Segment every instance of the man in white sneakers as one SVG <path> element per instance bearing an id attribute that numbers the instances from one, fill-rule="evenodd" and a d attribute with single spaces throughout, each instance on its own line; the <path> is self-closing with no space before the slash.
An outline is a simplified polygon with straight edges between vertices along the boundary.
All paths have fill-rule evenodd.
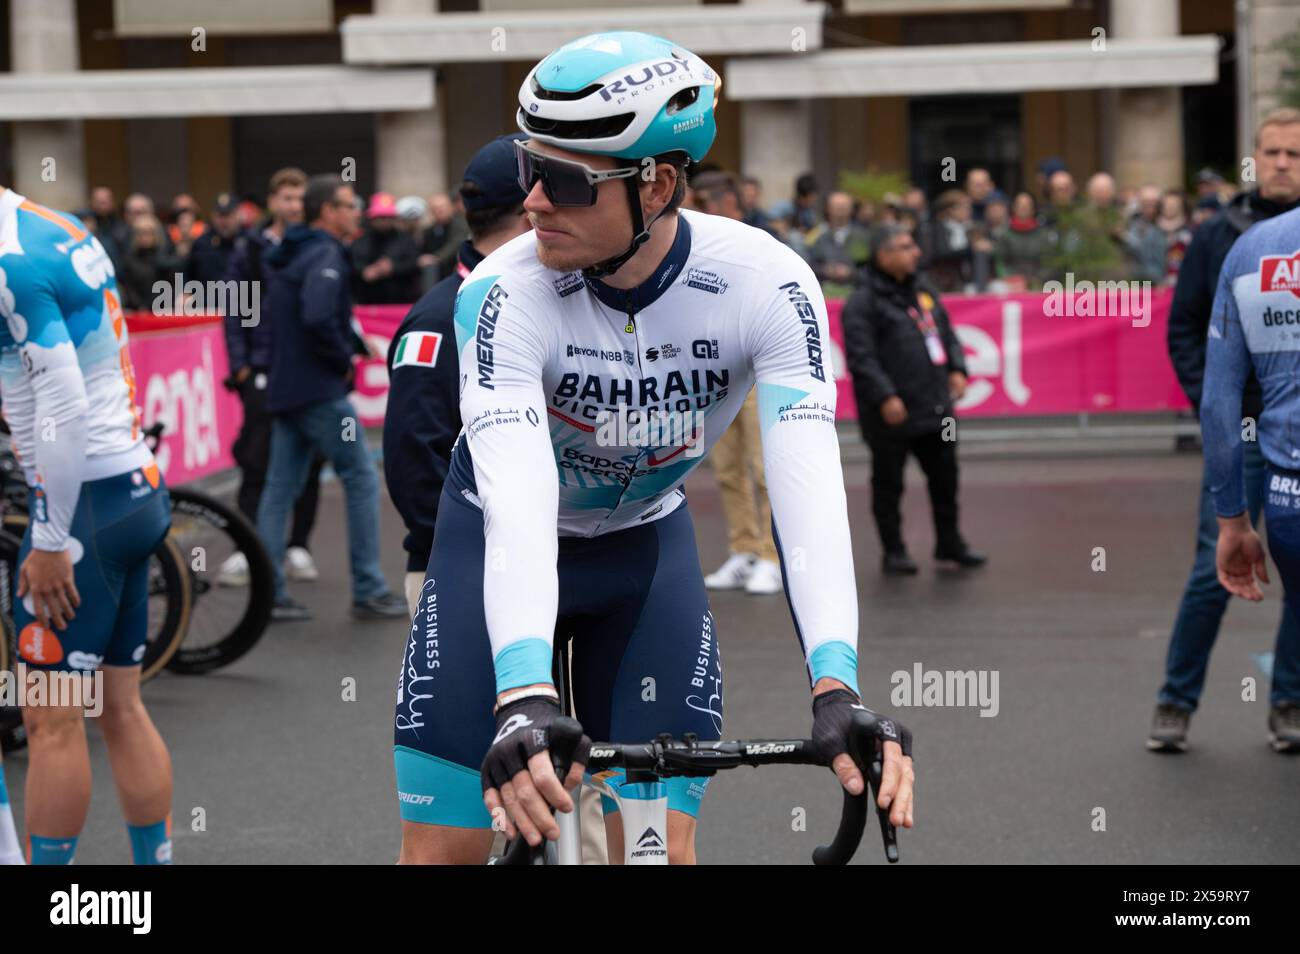
<path id="1" fill-rule="evenodd" d="M 728 529 L 729 557 L 719 569 L 705 578 L 706 587 L 711 590 L 744 589 L 750 594 L 769 595 L 782 592 L 781 573 L 770 529 L 771 515 L 764 474 L 756 395 L 751 391 L 735 420 L 712 450 L 715 471 L 719 484 Z M 698 208 L 705 213 L 743 220 L 741 191 L 734 177 L 727 172 L 713 171 L 696 176 L 692 183 Z"/>

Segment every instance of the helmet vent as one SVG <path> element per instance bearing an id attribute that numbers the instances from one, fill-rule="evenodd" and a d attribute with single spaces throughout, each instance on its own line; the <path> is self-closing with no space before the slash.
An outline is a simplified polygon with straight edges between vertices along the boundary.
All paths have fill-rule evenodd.
<path id="1" fill-rule="evenodd" d="M 528 113 L 521 110 L 519 114 L 527 132 L 568 140 L 588 139 L 597 140 L 617 137 L 630 126 L 635 117 L 634 113 L 627 113 L 590 120 L 556 120 Z"/>
<path id="2" fill-rule="evenodd" d="M 531 82 L 531 91 L 537 99 L 548 101 L 573 101 L 582 99 L 602 89 L 602 84 L 596 83 L 577 91 L 570 91 L 552 90 L 541 86 L 534 75 Z"/>
<path id="3" fill-rule="evenodd" d="M 673 115 L 687 108 L 699 100 L 700 87 L 694 86 L 683 90 L 671 98 L 666 105 L 665 109 L 666 115 Z"/>

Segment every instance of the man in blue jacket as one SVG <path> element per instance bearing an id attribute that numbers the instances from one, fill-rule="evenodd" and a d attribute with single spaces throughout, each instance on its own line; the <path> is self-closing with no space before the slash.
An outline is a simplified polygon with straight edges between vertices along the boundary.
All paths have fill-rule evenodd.
<path id="1" fill-rule="evenodd" d="M 282 567 L 288 516 L 307 476 L 316 452 L 330 460 L 343 485 L 346 499 L 354 617 L 361 619 L 399 618 L 408 614 L 404 599 L 390 591 L 380 568 L 378 481 L 357 414 L 348 397 L 354 376 L 351 319 L 352 310 L 350 258 L 340 239 L 356 231 L 358 214 L 353 189 L 340 178 L 326 175 L 309 179 L 304 196 L 304 224 L 290 228 L 280 245 L 264 256 L 271 273 L 268 300 L 271 335 L 271 359 L 266 408 L 274 416 L 267 480 L 258 511 L 258 530 L 275 570 L 275 619 L 307 619 L 311 612 L 288 597 Z"/>
<path id="2" fill-rule="evenodd" d="M 241 430 L 231 449 L 242 475 L 236 504 L 250 522 L 256 522 L 270 455 L 272 420 L 266 409 L 271 332 L 269 321 L 249 321 L 235 309 L 223 319 L 230 371 L 226 386 L 237 393 L 244 408 Z M 254 227 L 236 239 L 224 279 L 240 283 L 257 283 L 259 308 L 265 308 L 269 286 L 262 258 L 279 244 L 290 227 L 302 221 L 302 204 L 307 175 L 295 167 L 285 167 L 270 177 L 267 198 L 270 221 L 263 227 Z M 287 552 L 287 573 L 290 580 L 311 581 L 319 576 L 308 543 L 315 519 L 322 459 L 318 457 L 296 502 Z M 249 568 L 245 554 L 237 552 L 223 563 L 218 580 L 222 586 L 246 586 L 249 582 Z"/>
<path id="3" fill-rule="evenodd" d="M 431 551 L 438 506 L 453 447 L 460 430 L 458 365 L 453 317 L 455 297 L 463 279 L 491 251 L 532 228 L 522 206 L 526 195 L 518 183 L 517 160 L 511 143 L 523 133 L 497 137 L 477 152 L 466 168 L 460 192 L 471 237 L 459 245 L 456 270 L 432 288 L 412 308 L 395 333 L 387 356 L 390 380 L 384 431 L 384 467 L 390 496 L 408 531 L 403 545 L 408 554 L 405 592 L 410 613 L 414 613 Z"/>

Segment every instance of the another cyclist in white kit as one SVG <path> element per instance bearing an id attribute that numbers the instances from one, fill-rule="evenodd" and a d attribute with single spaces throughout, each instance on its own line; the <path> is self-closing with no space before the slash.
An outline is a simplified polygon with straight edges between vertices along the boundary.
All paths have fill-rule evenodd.
<path id="1" fill-rule="evenodd" d="M 837 435 L 827 316 L 819 285 L 803 259 L 766 233 L 731 220 L 680 211 L 686 161 L 702 159 L 712 143 L 719 77 L 698 57 L 660 37 L 623 32 L 590 35 L 560 47 L 532 70 L 520 90 L 519 126 L 530 138 L 515 144 L 534 232 L 515 238 L 485 258 L 461 285 L 455 312 L 463 426 L 443 492 L 429 567 L 403 660 L 395 719 L 395 756 L 405 863 L 478 862 L 486 858 L 494 822 L 536 844 L 559 833 L 550 809 L 571 810 L 585 748 L 562 786 L 548 762 L 548 728 L 561 715 L 552 678 L 553 637 L 572 640 L 574 709 L 588 736 L 616 742 L 648 741 L 661 732 L 718 740 L 722 729 L 721 665 L 682 483 L 756 386 L 774 529 L 786 588 L 813 695 L 813 734 L 846 790 L 861 793 L 864 780 L 846 752 L 849 723 L 862 706 L 857 689 L 857 599 Z M 913 774 L 907 731 L 887 743 L 879 801 L 897 826 L 911 827 Z M 696 815 L 707 779 L 672 779 L 669 784 L 669 860 L 693 862 Z M 621 857 L 621 827 L 612 800 L 606 806 L 612 857 Z"/>

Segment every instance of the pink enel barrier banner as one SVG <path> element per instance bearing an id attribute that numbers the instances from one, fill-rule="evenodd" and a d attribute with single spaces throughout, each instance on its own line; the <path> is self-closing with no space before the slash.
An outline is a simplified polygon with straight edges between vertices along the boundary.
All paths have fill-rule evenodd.
<path id="1" fill-rule="evenodd" d="M 1149 318 L 1076 316 L 1086 309 L 1065 307 L 1066 315 L 1045 314 L 1049 296 L 1042 294 L 944 296 L 943 301 L 965 354 L 969 380 L 966 396 L 955 407 L 965 417 L 1074 414 L 1082 412 L 1147 412 L 1190 408 L 1168 358 L 1165 336 L 1173 290 L 1165 288 L 1151 290 Z M 842 301 L 827 301 L 837 383 L 837 418 L 857 419 L 856 403 L 843 357 Z M 1082 303 L 1083 293 L 1073 296 Z"/>
<path id="2" fill-rule="evenodd" d="M 957 412 L 966 417 L 1073 414 L 1084 412 L 1146 412 L 1189 408 L 1167 357 L 1166 330 L 1172 291 L 1158 288 L 1150 296 L 1150 318 L 1053 316 L 1047 313 L 1048 296 L 1041 294 L 946 296 L 943 301 L 964 349 L 970 381 Z M 220 318 L 211 318 L 176 330 L 154 331 L 149 323 L 130 315 L 131 352 L 136 374 L 137 394 L 146 426 L 161 418 L 168 422 L 158 457 L 166 478 L 176 485 L 234 465 L 229 451 L 243 421 L 238 397 L 220 384 L 229 371 Z M 388 386 L 385 356 L 393 335 L 410 306 L 358 306 L 354 312 L 377 357 L 359 361 L 352 399 L 362 425 L 369 427 L 383 424 Z M 827 301 L 833 347 L 831 356 L 838 388 L 837 419 L 856 419 L 856 406 L 843 355 L 841 300 Z"/>
<path id="3" fill-rule="evenodd" d="M 136 380 L 136 397 L 146 427 L 161 419 L 167 425 L 155 455 L 168 483 L 179 484 L 234 465 L 230 450 L 242 423 L 242 406 L 237 396 L 220 384 L 228 376 L 228 360 L 220 319 L 172 331 L 141 332 L 129 316 L 129 347 Z"/>

